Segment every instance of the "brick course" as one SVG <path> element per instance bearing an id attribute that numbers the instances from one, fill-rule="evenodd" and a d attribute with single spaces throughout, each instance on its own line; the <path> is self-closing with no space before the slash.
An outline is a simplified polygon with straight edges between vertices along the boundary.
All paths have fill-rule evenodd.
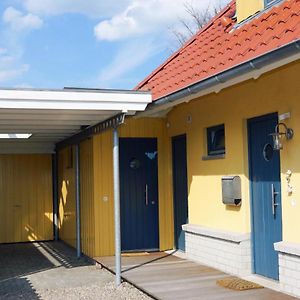
<path id="1" fill-rule="evenodd" d="M 243 239 L 240 241 L 235 240 L 235 241 L 223 239 L 220 237 L 220 233 L 215 235 L 219 237 L 213 237 L 213 231 L 210 235 L 206 235 L 195 232 L 190 232 L 188 228 L 185 227 L 186 233 L 186 253 L 188 258 L 192 260 L 212 267 L 237 276 L 246 276 L 251 274 L 251 258 L 250 239 Z"/>

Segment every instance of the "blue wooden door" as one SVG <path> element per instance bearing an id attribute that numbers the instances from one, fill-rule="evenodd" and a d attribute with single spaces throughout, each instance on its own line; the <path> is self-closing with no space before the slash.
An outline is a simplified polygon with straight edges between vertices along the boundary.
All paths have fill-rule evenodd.
<path id="1" fill-rule="evenodd" d="M 182 229 L 182 225 L 188 223 L 188 193 L 187 170 L 186 141 L 186 136 L 184 135 L 173 137 L 172 142 L 173 166 L 173 188 L 174 210 L 174 225 L 175 243 L 175 247 L 180 250 L 185 251 L 185 234 Z"/>
<path id="2" fill-rule="evenodd" d="M 159 245 L 158 205 L 158 166 L 157 159 L 158 155 L 157 148 L 157 140 L 154 138 L 120 138 L 120 183 L 121 205 L 121 239 L 122 251 L 149 250 L 159 250 Z"/>
<path id="3" fill-rule="evenodd" d="M 274 131 L 275 127 L 278 122 L 278 118 L 277 113 L 265 116 L 248 120 L 249 152 L 249 164 L 251 187 L 252 219 L 253 264 L 254 272 L 263 276 L 278 280 L 279 276 L 278 255 L 274 248 L 274 243 L 282 240 L 282 219 L 281 196 L 280 171 L 280 151 L 273 151 L 272 137 L 269 135 Z"/>

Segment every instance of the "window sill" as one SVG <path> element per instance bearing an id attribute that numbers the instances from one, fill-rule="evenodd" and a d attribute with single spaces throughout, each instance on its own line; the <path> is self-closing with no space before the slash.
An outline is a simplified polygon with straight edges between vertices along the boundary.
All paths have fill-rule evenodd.
<path id="1" fill-rule="evenodd" d="M 202 160 L 206 161 L 209 160 L 214 160 L 225 159 L 225 154 L 217 154 L 219 155 L 214 155 L 202 156 Z"/>

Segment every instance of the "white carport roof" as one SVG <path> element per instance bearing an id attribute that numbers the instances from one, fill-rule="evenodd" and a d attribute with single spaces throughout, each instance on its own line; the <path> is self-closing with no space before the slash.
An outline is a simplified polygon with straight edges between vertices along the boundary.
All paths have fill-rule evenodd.
<path id="1" fill-rule="evenodd" d="M 144 111 L 152 99 L 151 94 L 146 92 L 118 90 L 76 89 L 67 88 L 62 90 L 10 89 L 0 89 L 0 134 L 20 134 L 22 133 L 33 134 L 29 139 L 0 139 L 0 153 L 53 153 L 55 148 L 55 144 L 79 132 L 84 127 L 91 126 L 97 124 L 121 113 L 132 115 L 139 111 Z"/>

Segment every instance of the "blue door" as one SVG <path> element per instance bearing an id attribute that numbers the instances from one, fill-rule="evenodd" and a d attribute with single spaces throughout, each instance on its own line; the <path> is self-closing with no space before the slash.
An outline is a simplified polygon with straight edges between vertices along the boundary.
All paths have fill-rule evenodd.
<path id="1" fill-rule="evenodd" d="M 281 196 L 280 171 L 280 151 L 273 151 L 272 137 L 270 135 L 274 130 L 278 122 L 278 117 L 276 113 L 261 117 L 248 120 L 249 156 L 249 164 L 251 187 L 252 219 L 252 229 L 253 263 L 254 273 L 277 280 L 279 279 L 278 255 L 274 248 L 274 243 L 282 240 L 282 219 Z"/>
<path id="2" fill-rule="evenodd" d="M 158 185 L 157 140 L 154 138 L 120 138 L 120 183 L 121 205 L 121 241 L 122 251 L 159 250 L 159 245 L 158 207 Z"/>
<path id="3" fill-rule="evenodd" d="M 173 137 L 172 142 L 173 169 L 173 188 L 174 210 L 174 223 L 175 245 L 176 249 L 181 249 L 179 250 L 185 251 L 185 234 L 182 229 L 182 225 L 188 223 L 188 193 L 187 170 L 186 141 L 186 135 L 179 136 Z"/>

